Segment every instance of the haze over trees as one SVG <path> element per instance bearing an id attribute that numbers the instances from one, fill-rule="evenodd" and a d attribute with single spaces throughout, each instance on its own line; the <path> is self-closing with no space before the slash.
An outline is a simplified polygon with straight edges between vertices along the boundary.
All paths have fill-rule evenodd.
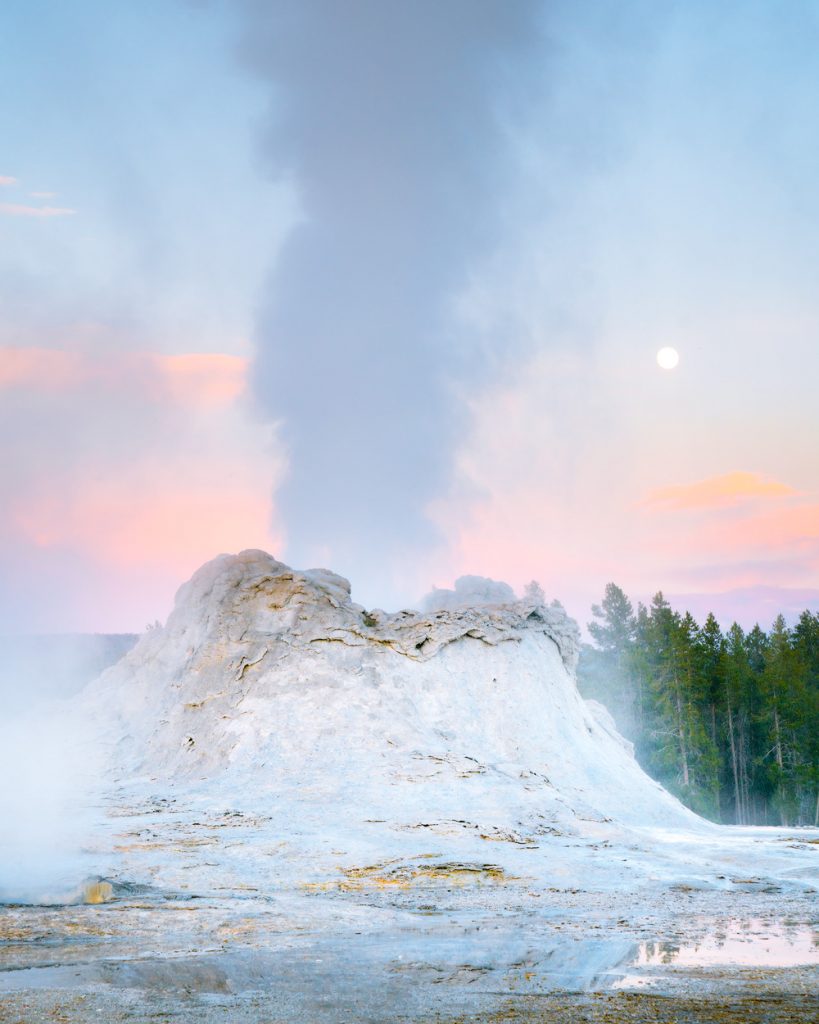
<path id="1" fill-rule="evenodd" d="M 583 647 L 578 674 L 581 693 L 607 704 L 621 732 L 633 742 L 639 763 L 695 811 L 722 823 L 791 825 L 819 823 L 819 616 L 805 610 L 792 628 L 780 614 L 766 634 L 758 624 L 746 634 L 736 622 L 724 634 L 712 613 L 701 626 L 690 614 L 674 611 L 659 591 L 648 608 L 639 603 L 636 610 L 619 586 L 608 583 L 601 605 L 594 605 L 588 629 L 593 643 Z"/>

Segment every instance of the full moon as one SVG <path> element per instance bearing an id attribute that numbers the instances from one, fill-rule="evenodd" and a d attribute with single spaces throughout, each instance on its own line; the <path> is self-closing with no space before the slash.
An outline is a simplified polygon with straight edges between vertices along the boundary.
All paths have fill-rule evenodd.
<path id="1" fill-rule="evenodd" d="M 679 354 L 675 348 L 671 347 L 663 347 L 657 353 L 657 362 L 660 367 L 666 370 L 674 369 L 678 365 L 679 359 Z"/>

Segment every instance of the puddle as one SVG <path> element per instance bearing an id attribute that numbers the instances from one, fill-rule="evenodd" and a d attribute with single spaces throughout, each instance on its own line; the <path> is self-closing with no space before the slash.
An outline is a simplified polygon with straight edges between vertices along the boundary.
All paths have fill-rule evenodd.
<path id="1" fill-rule="evenodd" d="M 713 932 L 696 942 L 679 945 L 667 943 L 641 943 L 635 967 L 671 966 L 684 967 L 728 966 L 749 967 L 792 967 L 808 965 L 819 965 L 819 931 L 803 926 L 789 927 L 780 923 L 773 924 L 754 919 L 741 922 L 732 922 L 723 930 Z"/>
<path id="2" fill-rule="evenodd" d="M 627 967 L 632 973 L 628 973 L 613 984 L 613 989 L 631 989 L 651 987 L 662 978 L 654 969 L 668 967 L 690 969 L 717 967 L 777 969 L 819 966 L 819 930 L 808 927 L 767 922 L 760 919 L 750 919 L 742 921 L 733 921 L 695 941 L 684 943 L 640 943 L 636 957 Z"/>

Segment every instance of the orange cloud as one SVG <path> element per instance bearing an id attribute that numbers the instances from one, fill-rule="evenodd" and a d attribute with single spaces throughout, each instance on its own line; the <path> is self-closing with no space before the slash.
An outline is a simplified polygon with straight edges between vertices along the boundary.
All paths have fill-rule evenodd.
<path id="1" fill-rule="evenodd" d="M 642 504 L 661 506 L 666 509 L 682 510 L 693 509 L 709 509 L 733 506 L 750 499 L 794 496 L 797 492 L 789 486 L 751 472 L 734 472 L 688 484 L 671 486 L 651 491 Z"/>
<path id="2" fill-rule="evenodd" d="M 68 216 L 74 215 L 77 212 L 73 209 L 47 206 L 39 207 L 29 205 L 12 203 L 0 203 L 0 215 L 20 217 L 43 218 L 50 218 Z"/>
<path id="3" fill-rule="evenodd" d="M 71 391 L 91 382 L 102 383 L 108 388 L 141 393 L 149 400 L 166 401 L 185 406 L 217 407 L 232 404 L 245 389 L 248 363 L 247 358 L 223 353 L 193 353 L 178 355 L 164 355 L 152 353 L 131 353 L 97 356 L 46 348 L 0 348 L 0 388 L 29 388 L 42 391 Z"/>

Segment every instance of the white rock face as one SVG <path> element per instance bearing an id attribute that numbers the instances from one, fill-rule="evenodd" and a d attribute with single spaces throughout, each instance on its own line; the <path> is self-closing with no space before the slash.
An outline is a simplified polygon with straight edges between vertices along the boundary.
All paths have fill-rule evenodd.
<path id="1" fill-rule="evenodd" d="M 214 559 L 181 588 L 167 626 L 149 631 L 132 651 L 87 691 L 85 699 L 105 721 L 119 777 L 240 786 L 245 795 L 286 817 L 296 814 L 305 830 L 377 819 L 398 830 L 423 827 L 445 832 L 476 828 L 527 839 L 550 830 L 569 832 L 609 819 L 636 824 L 690 824 L 699 820 L 643 773 L 605 711 L 581 699 L 573 681 L 580 639 L 576 625 L 561 608 L 517 599 L 424 612 L 368 612 L 351 601 L 348 581 L 326 570 L 295 571 L 260 550 Z"/>

